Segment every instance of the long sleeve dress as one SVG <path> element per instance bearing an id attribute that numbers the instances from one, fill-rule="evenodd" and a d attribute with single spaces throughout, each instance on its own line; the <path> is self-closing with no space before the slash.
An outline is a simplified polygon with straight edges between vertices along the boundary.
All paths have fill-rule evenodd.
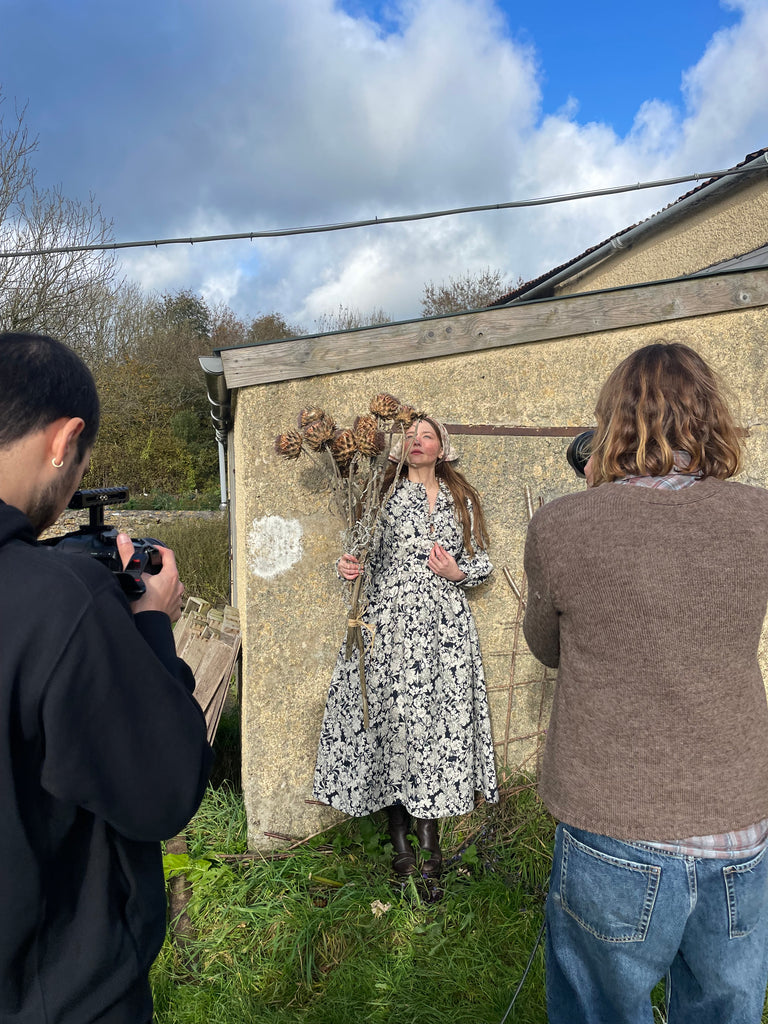
<path id="1" fill-rule="evenodd" d="M 357 649 L 347 661 L 343 643 L 331 681 L 320 738 L 313 792 L 315 798 L 351 815 L 361 816 L 399 802 L 415 817 L 432 818 L 465 814 L 473 808 L 477 790 L 491 803 L 498 799 L 490 720 L 478 636 L 464 590 L 487 579 L 493 568 L 485 551 L 476 547 L 473 558 L 464 550 L 462 527 L 456 516 L 451 492 L 442 482 L 432 514 L 424 485 L 405 480 L 398 486 L 382 512 L 365 566 L 367 604 L 362 619 L 376 628 L 372 641 L 364 628 L 366 685 L 369 708 L 369 729 L 364 728 Z M 460 585 L 433 574 L 426 562 L 435 541 L 452 554 L 467 577 Z"/>

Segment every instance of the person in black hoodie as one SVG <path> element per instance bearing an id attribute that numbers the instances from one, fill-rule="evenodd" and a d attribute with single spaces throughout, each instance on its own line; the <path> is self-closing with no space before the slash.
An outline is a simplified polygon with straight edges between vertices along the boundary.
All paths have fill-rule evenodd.
<path id="1" fill-rule="evenodd" d="M 86 470 L 98 428 L 99 402 L 92 375 L 66 345 L 45 336 L 0 334 L 0 865 L 0 1024 L 149 1024 L 153 1013 L 148 971 L 164 939 L 166 908 L 160 841 L 179 833 L 197 810 L 206 786 L 211 758 L 204 718 L 193 695 L 194 676 L 176 655 L 170 623 L 179 617 L 183 592 L 172 551 L 163 548 L 160 573 L 144 577 L 147 593 L 130 605 L 109 570 L 82 554 L 65 555 L 36 539 L 63 512 Z M 117 541 L 125 565 L 134 551 L 130 538 L 122 534 Z"/>

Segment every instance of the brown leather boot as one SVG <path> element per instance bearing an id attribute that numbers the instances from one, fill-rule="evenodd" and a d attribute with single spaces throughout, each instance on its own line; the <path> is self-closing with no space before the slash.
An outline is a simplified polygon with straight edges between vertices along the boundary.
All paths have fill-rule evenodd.
<path id="1" fill-rule="evenodd" d="M 441 873 L 442 863 L 442 853 L 439 845 L 438 824 L 436 819 L 417 819 L 415 821 L 415 830 L 424 858 L 422 865 L 422 874 L 426 877 L 437 877 Z"/>
<path id="2" fill-rule="evenodd" d="M 397 804 L 386 808 L 388 818 L 390 839 L 395 852 L 392 864 L 393 869 L 397 875 L 406 876 L 413 874 L 416 869 L 416 858 L 408 836 L 410 829 L 410 816 L 404 806 Z"/>

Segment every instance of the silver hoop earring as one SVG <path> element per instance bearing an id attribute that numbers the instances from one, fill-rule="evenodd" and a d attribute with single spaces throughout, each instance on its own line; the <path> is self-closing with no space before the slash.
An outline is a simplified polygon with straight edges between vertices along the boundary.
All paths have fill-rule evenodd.
<path id="1" fill-rule="evenodd" d="M 51 461 L 54 468 L 58 469 L 62 468 L 64 464 L 62 459 L 59 463 L 53 457 Z"/>

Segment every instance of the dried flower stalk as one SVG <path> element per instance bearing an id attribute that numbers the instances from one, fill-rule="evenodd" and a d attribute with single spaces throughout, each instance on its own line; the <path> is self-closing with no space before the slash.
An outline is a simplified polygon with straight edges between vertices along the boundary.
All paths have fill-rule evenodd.
<path id="1" fill-rule="evenodd" d="M 380 513 L 395 486 L 394 481 L 388 493 L 382 495 L 382 487 L 394 439 L 404 439 L 405 430 L 419 415 L 412 406 L 403 404 L 387 392 L 373 397 L 369 405 L 369 413 L 356 417 L 351 428 L 338 429 L 334 420 L 321 407 L 305 407 L 297 417 L 298 427 L 276 436 L 275 452 L 288 461 L 305 454 L 321 467 L 328 481 L 335 511 L 345 524 L 344 550 L 356 556 L 363 569 Z M 370 634 L 370 645 L 374 643 L 375 627 L 366 623 L 362 572 L 352 584 L 348 611 L 345 655 L 349 660 L 355 647 L 358 652 L 364 727 L 369 728 L 369 722 L 364 660 L 365 652 L 364 630 Z M 403 443 L 398 470 L 402 467 L 407 449 Z"/>

